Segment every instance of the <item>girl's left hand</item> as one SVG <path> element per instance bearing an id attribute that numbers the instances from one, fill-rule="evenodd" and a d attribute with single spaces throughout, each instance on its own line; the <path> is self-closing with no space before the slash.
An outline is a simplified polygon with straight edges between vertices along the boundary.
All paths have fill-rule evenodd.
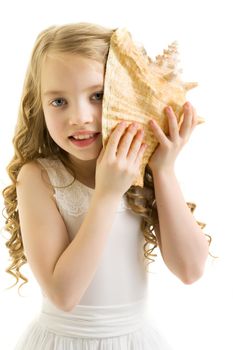
<path id="1" fill-rule="evenodd" d="M 197 124 L 197 114 L 195 109 L 190 102 L 186 102 L 183 107 L 184 118 L 179 130 L 176 116 L 174 112 L 171 107 L 164 108 L 168 118 L 169 131 L 169 135 L 167 137 L 165 134 L 156 122 L 152 120 L 148 123 L 152 128 L 156 139 L 158 140 L 159 144 L 150 158 L 148 164 L 152 171 L 158 172 L 158 171 L 163 169 L 168 170 L 173 170 L 175 161 L 180 151 L 185 144 L 188 140 L 193 130 Z"/>

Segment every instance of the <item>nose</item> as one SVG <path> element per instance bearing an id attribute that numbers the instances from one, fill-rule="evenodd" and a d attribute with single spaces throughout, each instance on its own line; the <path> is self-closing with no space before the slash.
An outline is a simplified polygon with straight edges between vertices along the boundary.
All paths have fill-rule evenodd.
<path id="1" fill-rule="evenodd" d="M 71 105 L 67 112 L 68 114 L 69 120 L 69 122 L 72 126 L 73 124 L 84 125 L 82 124 L 93 122 L 93 111 L 91 107 L 87 102 L 83 101 L 77 101 Z"/>

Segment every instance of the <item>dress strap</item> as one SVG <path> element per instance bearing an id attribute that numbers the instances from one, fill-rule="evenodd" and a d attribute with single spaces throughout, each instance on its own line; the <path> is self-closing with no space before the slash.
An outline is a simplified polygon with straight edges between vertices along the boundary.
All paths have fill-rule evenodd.
<path id="1" fill-rule="evenodd" d="M 77 180 L 71 175 L 60 160 L 58 158 L 57 160 L 45 158 L 39 158 L 37 160 L 47 172 L 49 178 L 52 186 L 53 186 L 55 193 L 54 195 L 58 206 L 61 212 L 66 213 L 72 216 L 78 216 L 84 214 L 88 209 L 94 190 L 88 187 Z M 125 196 L 123 196 L 120 202 L 118 207 L 117 212 L 121 212 L 131 208 L 129 207 Z"/>
<path id="2" fill-rule="evenodd" d="M 68 186 L 75 180 L 72 176 L 66 169 L 60 160 L 43 158 L 38 158 L 37 160 L 47 172 L 48 176 L 53 187 L 61 187 Z"/>
<path id="3" fill-rule="evenodd" d="M 68 171 L 60 160 L 56 160 L 43 158 L 36 159 L 43 167 L 46 170 L 51 183 L 54 189 L 54 196 L 59 209 L 62 214 L 66 214 L 76 217 L 83 214 L 87 211 L 89 206 L 92 193 L 87 187 L 78 182 L 73 177 Z"/>

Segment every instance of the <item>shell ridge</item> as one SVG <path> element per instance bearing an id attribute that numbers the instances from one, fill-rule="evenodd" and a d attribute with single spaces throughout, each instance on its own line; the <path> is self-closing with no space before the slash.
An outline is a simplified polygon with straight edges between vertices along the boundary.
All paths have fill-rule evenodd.
<path id="1" fill-rule="evenodd" d="M 132 185 L 143 187 L 144 181 L 145 168 L 151 155 L 154 151 L 158 144 L 148 124 L 149 119 L 155 119 L 165 133 L 168 134 L 168 122 L 164 112 L 164 106 L 170 105 L 176 114 L 179 127 L 182 121 L 183 111 L 183 105 L 186 101 L 186 95 L 187 91 L 198 85 L 194 82 L 184 82 L 181 78 L 182 71 L 179 66 L 179 58 L 178 45 L 177 41 L 173 41 L 161 54 L 156 56 L 154 61 L 148 56 L 144 47 L 135 45 L 131 35 L 126 28 L 119 28 L 112 34 L 106 68 L 102 120 L 103 143 L 105 144 L 111 132 L 120 120 L 125 120 L 129 123 L 136 121 L 141 124 L 145 132 L 144 138 L 148 146 L 143 155 L 140 165 L 138 175 L 133 182 Z"/>

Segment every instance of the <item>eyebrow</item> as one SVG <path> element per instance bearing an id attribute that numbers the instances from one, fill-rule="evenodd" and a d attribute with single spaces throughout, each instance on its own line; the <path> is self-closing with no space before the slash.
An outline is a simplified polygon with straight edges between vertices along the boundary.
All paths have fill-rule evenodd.
<path id="1" fill-rule="evenodd" d="M 42 94 L 45 96 L 60 95 L 62 95 L 66 93 L 65 91 L 57 90 L 49 90 L 47 91 L 46 91 Z M 103 88 L 103 84 L 96 84 L 98 85 L 94 85 L 90 86 L 83 90 L 84 91 L 90 90 L 96 88 Z"/>

